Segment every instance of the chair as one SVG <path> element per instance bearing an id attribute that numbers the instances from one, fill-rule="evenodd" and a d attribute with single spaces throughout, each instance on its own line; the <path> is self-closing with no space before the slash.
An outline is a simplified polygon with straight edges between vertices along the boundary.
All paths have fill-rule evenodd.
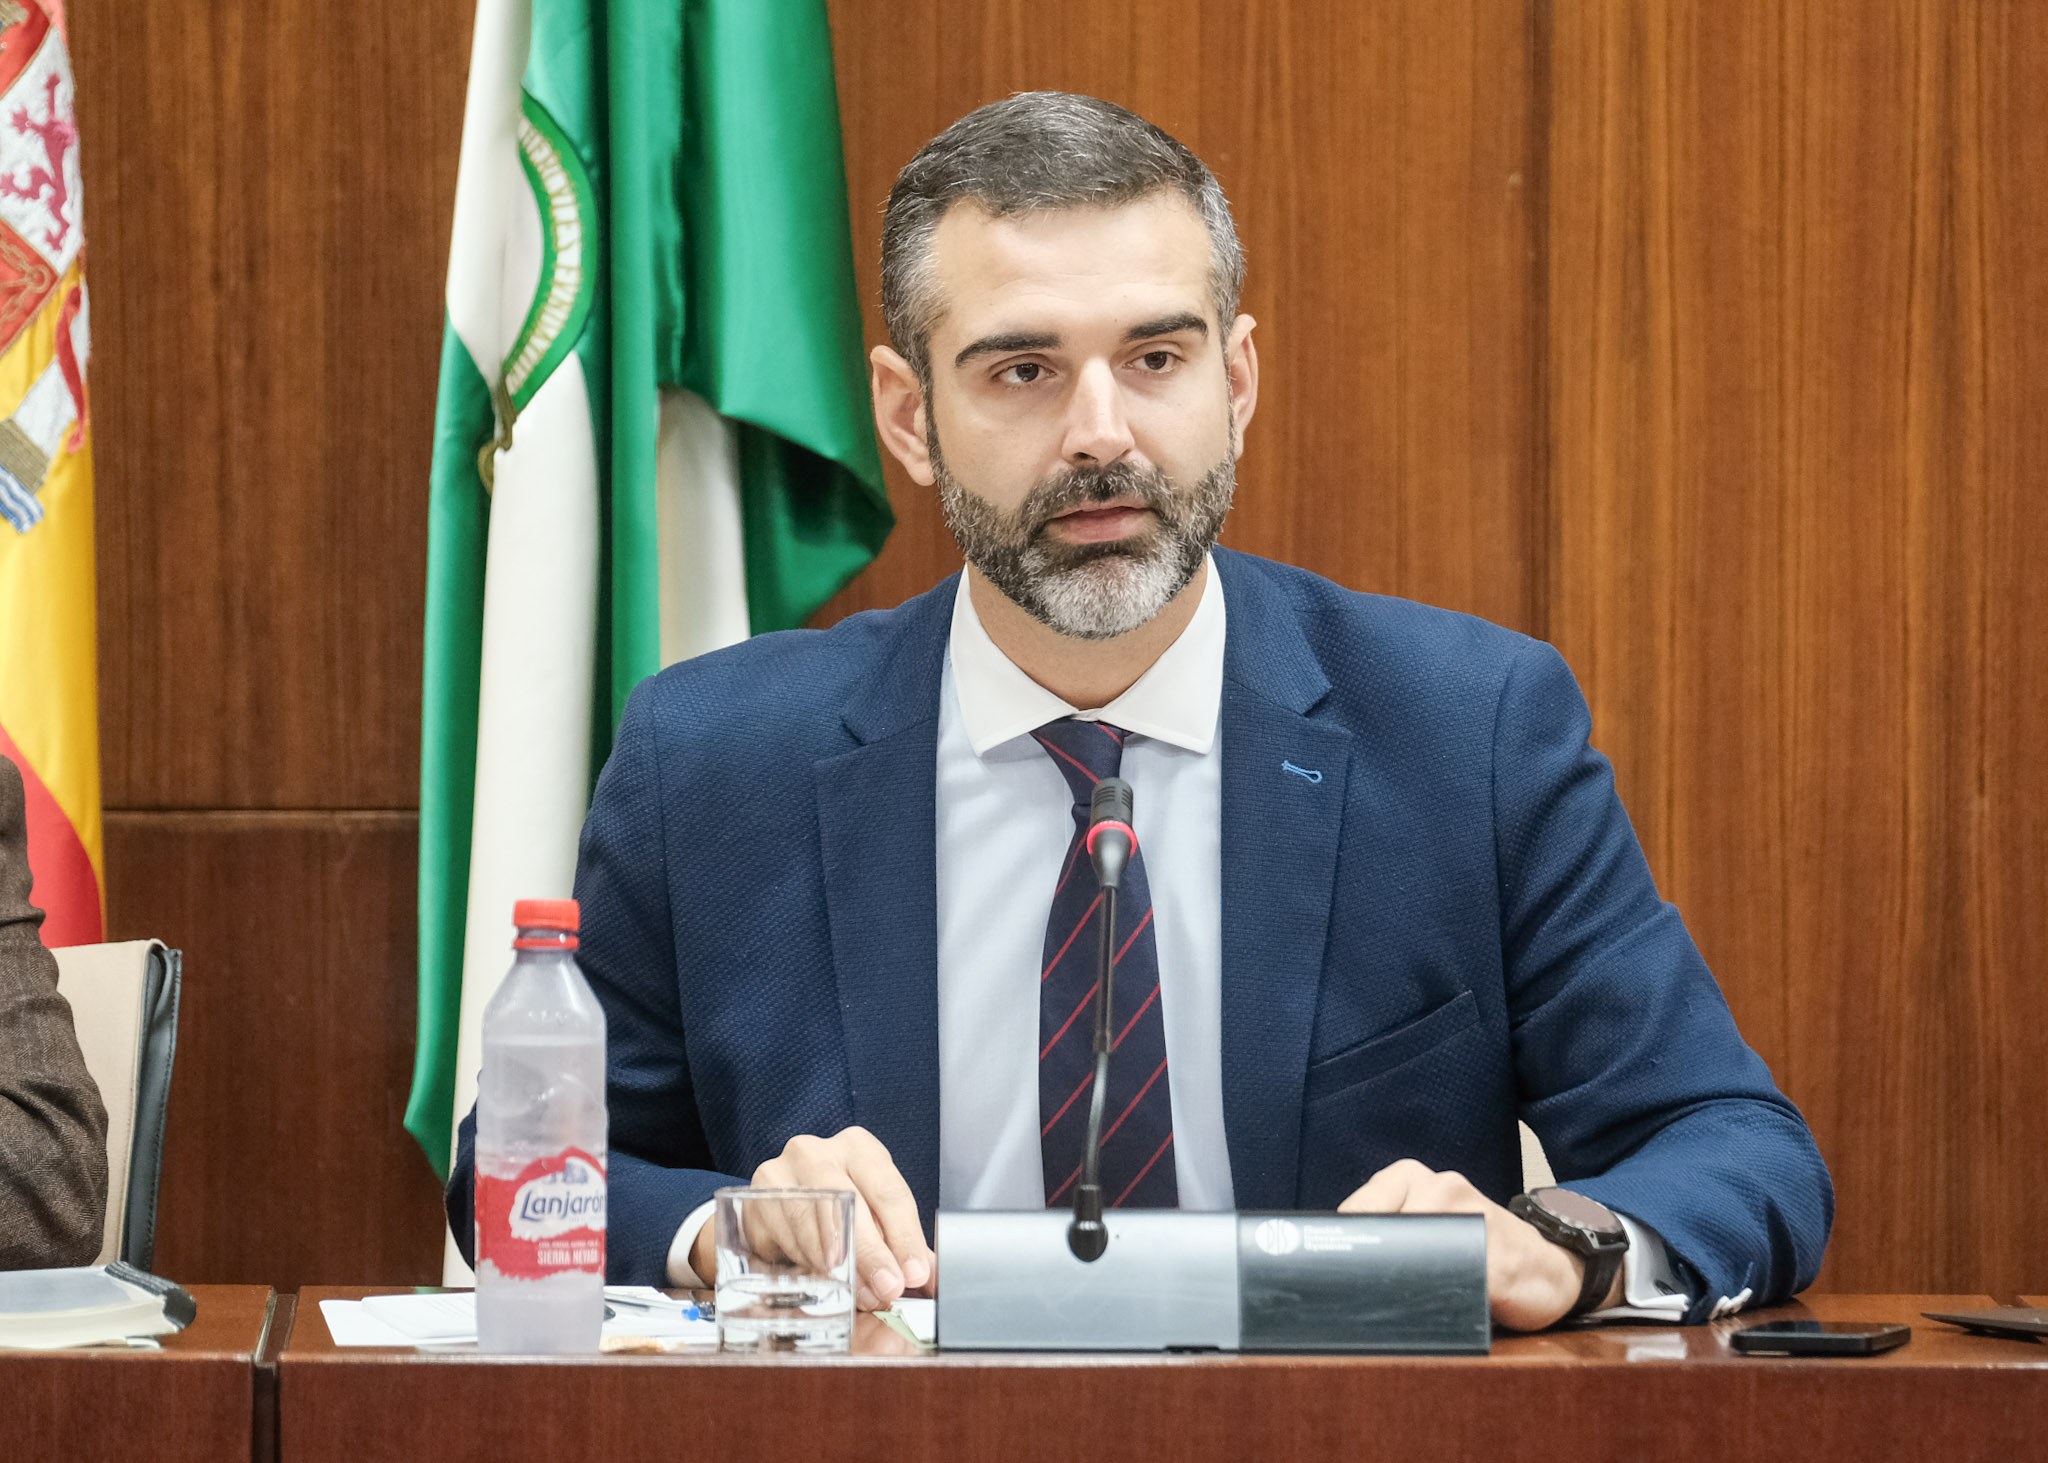
<path id="1" fill-rule="evenodd" d="M 1519 1124 L 1524 1177 L 1523 1185 L 1524 1191 L 1553 1186 L 1555 1179 L 1540 1140 L 1525 1122 Z"/>
<path id="2" fill-rule="evenodd" d="M 151 1272 L 165 1114 L 173 1064 L 182 968 L 181 953 L 153 939 L 55 948 L 60 992 L 69 1003 L 85 1064 L 96 1082 L 108 1115 L 108 1194 L 103 1241 L 96 1265 L 123 1259 L 144 1272 Z"/>

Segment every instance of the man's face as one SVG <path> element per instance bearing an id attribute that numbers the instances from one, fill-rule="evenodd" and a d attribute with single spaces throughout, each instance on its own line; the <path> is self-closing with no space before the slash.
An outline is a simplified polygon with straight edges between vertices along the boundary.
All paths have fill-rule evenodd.
<path id="1" fill-rule="evenodd" d="M 1128 205 L 995 218 L 970 202 L 953 206 L 935 233 L 932 264 L 943 309 L 929 343 L 931 373 L 924 425 L 930 472 L 963 553 L 1007 597 L 1062 634 L 1084 638 L 1114 637 L 1145 623 L 1188 584 L 1220 529 L 1233 489 L 1236 446 L 1227 346 L 1211 290 L 1210 237 L 1194 209 L 1175 193 L 1161 193 Z"/>

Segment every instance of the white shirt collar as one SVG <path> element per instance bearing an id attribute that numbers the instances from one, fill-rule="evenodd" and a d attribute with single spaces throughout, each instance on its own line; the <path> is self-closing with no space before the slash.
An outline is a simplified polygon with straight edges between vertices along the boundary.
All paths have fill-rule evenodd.
<path id="1" fill-rule="evenodd" d="M 971 601 L 965 570 L 959 576 L 949 644 L 954 684 L 969 741 L 977 756 L 1063 716 L 1101 721 L 1204 755 L 1214 744 L 1219 716 L 1226 628 L 1224 599 L 1213 560 L 1208 560 L 1205 588 L 1189 625 L 1138 680 L 1105 708 L 1077 709 L 1029 678 L 989 637 Z"/>

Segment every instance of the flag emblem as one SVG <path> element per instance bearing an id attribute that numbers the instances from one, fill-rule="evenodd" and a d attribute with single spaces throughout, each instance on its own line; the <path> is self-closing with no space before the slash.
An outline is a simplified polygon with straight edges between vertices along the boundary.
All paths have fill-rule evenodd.
<path id="1" fill-rule="evenodd" d="M 27 381 L 27 390 L 7 393 L 8 414 L 0 423 L 0 514 L 17 533 L 26 534 L 44 518 L 41 494 L 52 460 L 62 451 L 76 452 L 83 443 L 84 379 L 87 333 L 82 280 L 67 275 L 80 250 L 79 172 L 69 64 L 62 45 L 49 44 L 50 18 L 35 0 L 0 0 L 0 191 L 0 349 L 17 368 L 6 375 Z M 27 342 L 27 356 L 17 363 L 10 357 L 55 298 L 57 315 L 44 340 Z"/>
<path id="2" fill-rule="evenodd" d="M 516 407 L 525 405 L 579 338 L 595 294 L 594 276 L 586 266 L 587 233 L 596 218 L 588 175 L 566 135 L 536 100 L 523 95 L 518 137 L 522 164 L 542 218 L 543 251 L 537 291 L 505 367 L 504 388 Z"/>
<path id="3" fill-rule="evenodd" d="M 18 765 L 24 779 L 35 902 L 47 912 L 42 936 L 49 945 L 85 943 L 103 938 L 101 821 L 97 726 L 93 513 L 87 375 L 90 341 L 78 129 L 60 8 L 51 0 L 0 0 L 0 526 L 0 737 L 0 753 Z"/>

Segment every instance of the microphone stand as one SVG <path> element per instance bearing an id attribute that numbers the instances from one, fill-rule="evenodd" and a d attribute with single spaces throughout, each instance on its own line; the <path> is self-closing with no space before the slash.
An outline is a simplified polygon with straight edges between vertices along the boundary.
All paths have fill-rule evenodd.
<path id="1" fill-rule="evenodd" d="M 1113 884 L 1102 887 L 1098 947 L 1098 998 L 1093 1042 L 1094 1076 L 1088 1116 L 1082 1175 L 1074 1196 L 1074 1218 L 1068 1232 L 1069 1247 L 1077 1258 L 1089 1263 L 1099 1258 L 1107 1248 L 1108 1234 L 1103 1218 L 1103 1201 L 1100 1180 L 1100 1150 L 1112 1046 L 1112 994 L 1115 924 L 1119 889 Z"/>
<path id="2" fill-rule="evenodd" d="M 1100 1180 L 1100 1154 L 1111 1054 L 1114 1042 L 1112 1022 L 1116 916 L 1121 877 L 1135 851 L 1136 839 L 1132 826 L 1133 794 L 1130 785 L 1120 778 L 1099 781 L 1092 796 L 1086 846 L 1099 886 L 1097 1006 L 1093 1042 L 1094 1076 L 1089 1109 L 1081 1178 L 1074 1196 L 1074 1217 L 1068 1231 L 1069 1250 L 1080 1260 L 1091 1263 L 1104 1255 L 1108 1242 Z"/>

